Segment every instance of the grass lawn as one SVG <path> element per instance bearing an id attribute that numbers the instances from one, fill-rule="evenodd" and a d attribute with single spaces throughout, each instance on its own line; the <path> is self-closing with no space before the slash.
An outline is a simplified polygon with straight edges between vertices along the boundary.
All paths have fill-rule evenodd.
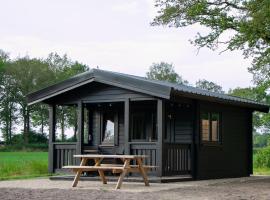
<path id="1" fill-rule="evenodd" d="M 28 178 L 33 177 L 48 176 L 48 153 L 46 152 L 0 152 L 0 180 L 13 179 Z"/>
<path id="2" fill-rule="evenodd" d="M 48 153 L 46 152 L 0 152 L 0 180 L 15 179 L 21 179 L 35 177 L 49 176 L 48 171 Z M 270 168 L 262 168 L 254 167 L 254 174 L 257 175 L 270 175 Z M 256 154 L 254 154 L 254 159 L 256 158 Z"/>

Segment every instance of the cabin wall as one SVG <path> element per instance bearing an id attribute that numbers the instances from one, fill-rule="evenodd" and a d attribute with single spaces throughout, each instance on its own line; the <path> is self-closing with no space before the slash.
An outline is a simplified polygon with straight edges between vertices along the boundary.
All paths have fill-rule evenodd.
<path id="1" fill-rule="evenodd" d="M 140 93 L 134 91 L 128 90 L 113 86 L 110 86 L 105 84 L 97 83 L 95 82 L 70 91 L 62 94 L 56 97 L 51 99 L 51 103 L 58 104 L 77 104 L 78 101 L 81 101 L 87 103 L 104 102 L 108 102 L 123 101 L 126 99 L 134 99 L 151 98 L 151 96 Z"/>
<path id="2" fill-rule="evenodd" d="M 164 140 L 164 146 L 163 150 L 164 152 L 163 167 L 164 171 L 163 174 L 167 176 L 174 175 L 191 174 L 191 167 L 192 161 L 191 152 L 191 148 L 193 140 L 194 126 L 194 105 L 192 101 L 184 99 L 179 99 L 177 103 L 175 102 L 167 102 L 166 107 L 166 113 L 165 122 L 166 126 Z"/>
<path id="3" fill-rule="evenodd" d="M 252 155 L 251 154 L 250 148 L 252 148 L 252 144 L 250 140 L 252 132 L 250 129 L 252 128 L 250 124 L 252 115 L 251 116 L 251 112 L 243 108 L 236 107 L 204 102 L 199 102 L 199 111 L 203 110 L 207 110 L 212 111 L 221 112 L 221 144 L 214 145 L 199 143 L 197 149 L 197 179 L 223 178 L 228 177 L 236 177 L 249 176 L 252 159 L 250 159 Z"/>

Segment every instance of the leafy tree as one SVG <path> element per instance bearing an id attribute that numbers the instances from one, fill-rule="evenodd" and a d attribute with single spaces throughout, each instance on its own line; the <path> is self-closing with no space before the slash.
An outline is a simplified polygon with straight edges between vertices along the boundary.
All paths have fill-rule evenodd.
<path id="1" fill-rule="evenodd" d="M 264 134 L 260 134 L 256 133 L 253 136 L 253 143 L 255 148 L 260 148 L 268 146 L 270 141 L 270 134 L 268 133 Z"/>
<path id="2" fill-rule="evenodd" d="M 51 82 L 51 74 L 49 70 L 48 65 L 44 62 L 38 59 L 32 59 L 28 57 L 22 57 L 24 58 L 19 58 L 14 61 L 7 67 L 6 72 L 7 75 L 10 76 L 15 83 L 16 90 L 16 102 L 18 105 L 19 111 L 22 117 L 23 121 L 23 131 L 25 140 L 25 144 L 29 142 L 30 120 L 30 107 L 28 107 L 26 101 L 25 96 L 29 93 L 42 88 L 47 85 Z"/>
<path id="3" fill-rule="evenodd" d="M 196 82 L 196 87 L 202 89 L 214 92 L 223 93 L 224 93 L 224 90 L 223 92 L 222 87 L 217 84 L 213 82 L 208 81 L 204 79 L 200 80 Z"/>
<path id="4" fill-rule="evenodd" d="M 40 126 L 40 132 L 42 135 L 46 135 L 44 131 L 45 127 L 48 126 L 49 122 L 49 115 L 48 106 L 45 104 L 36 104 L 38 105 L 33 105 L 31 111 L 32 109 L 31 115 L 31 119 L 33 126 Z"/>
<path id="5" fill-rule="evenodd" d="M 183 84 L 188 84 L 188 82 L 187 81 L 182 79 L 182 77 L 175 72 L 173 64 L 171 64 L 164 62 L 160 62 L 162 63 L 153 63 L 150 67 L 149 72 L 146 73 L 147 78 L 155 80 L 161 80 L 170 82 L 174 83 Z"/>
<path id="6" fill-rule="evenodd" d="M 16 123 L 17 118 L 15 114 L 17 110 L 15 102 L 15 98 L 17 90 L 16 91 L 15 82 L 10 76 L 5 73 L 10 61 L 9 58 L 8 54 L 1 50 L 0 51 L 0 116 L 1 132 L 3 133 L 3 137 L 7 144 L 10 144 L 11 142 L 13 125 Z"/>
<path id="7" fill-rule="evenodd" d="M 196 38 L 192 43 L 199 47 L 206 47 L 214 50 L 221 46 L 225 48 L 225 50 L 242 50 L 245 57 L 247 58 L 253 56 L 253 67 L 249 69 L 254 73 L 256 80 L 267 80 L 269 83 L 270 71 L 270 33 L 269 29 L 270 25 L 270 0 L 156 0 L 156 7 L 159 9 L 158 14 L 153 20 L 152 25 L 167 25 L 173 27 L 184 27 L 192 25 L 200 25 L 207 28 L 208 32 L 206 33 L 198 33 Z"/>
<path id="8" fill-rule="evenodd" d="M 67 55 L 60 56 L 59 54 L 55 53 L 50 53 L 48 57 L 48 58 L 45 59 L 46 64 L 47 63 L 54 74 L 54 82 L 57 82 L 62 81 L 80 73 L 86 72 L 89 68 L 87 66 L 76 61 L 75 62 L 68 58 Z M 75 112 L 73 107 L 61 106 L 59 106 L 57 110 L 57 118 L 58 126 L 61 130 L 61 132 L 60 137 L 63 142 L 66 139 L 65 134 L 65 129 L 68 127 L 73 127 L 74 131 L 74 135 L 76 134 L 77 130 L 77 116 L 73 114 L 75 113 Z"/>
<path id="9" fill-rule="evenodd" d="M 237 87 L 239 88 L 231 89 L 229 90 L 228 94 L 234 96 L 240 97 L 253 100 L 256 101 L 262 101 L 270 103 L 267 93 L 266 93 L 264 88 L 258 87 L 251 88 L 253 87 L 245 88 L 241 88 Z M 270 131 L 270 114 L 268 113 L 266 113 L 254 112 L 253 117 L 254 133 L 258 128 L 263 133 L 269 133 Z"/>

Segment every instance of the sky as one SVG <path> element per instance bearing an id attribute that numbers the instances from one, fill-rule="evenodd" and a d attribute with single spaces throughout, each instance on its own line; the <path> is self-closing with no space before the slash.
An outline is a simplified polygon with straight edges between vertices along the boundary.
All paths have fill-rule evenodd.
<path id="1" fill-rule="evenodd" d="M 49 0 L 0 0 L 1 4 L 1 8 L 0 17 L 1 21 L 0 32 L 0 49 L 10 53 L 10 57 L 14 58 L 27 55 L 31 57 L 45 57 L 51 52 L 56 52 L 60 54 L 67 54 L 71 59 L 76 60 L 88 65 L 90 68 L 99 66 L 100 69 L 115 71 L 142 76 L 148 71 L 151 64 L 163 61 L 174 64 L 176 72 L 192 84 L 201 79 L 206 79 L 215 82 L 220 85 L 226 90 L 237 87 L 246 87 L 251 85 L 252 76 L 246 69 L 251 66 L 251 59 L 245 60 L 240 52 L 227 52 L 219 54 L 222 49 L 214 52 L 207 49 L 201 49 L 198 55 L 197 48 L 190 44 L 189 40 L 194 38 L 196 33 L 205 30 L 198 26 L 194 26 L 180 29 L 164 27 L 154 27 L 149 25 L 156 14 L 156 10 L 154 6 L 154 0 Z"/>

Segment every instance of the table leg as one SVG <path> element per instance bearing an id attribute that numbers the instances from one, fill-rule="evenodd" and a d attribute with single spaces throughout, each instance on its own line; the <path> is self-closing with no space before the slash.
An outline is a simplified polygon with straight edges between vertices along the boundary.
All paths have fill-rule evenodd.
<path id="1" fill-rule="evenodd" d="M 103 184 L 107 184 L 107 180 L 104 174 L 104 171 L 102 170 L 98 170 L 99 176 L 100 176 L 103 183 Z M 100 159 L 96 158 L 95 161 L 95 166 L 100 166 L 101 163 L 103 159 Z"/>
<path id="2" fill-rule="evenodd" d="M 139 170 L 143 178 L 145 185 L 145 186 L 149 186 L 149 183 L 147 175 L 144 168 L 143 167 L 142 159 L 141 158 L 137 158 L 136 160 L 139 168 Z"/>
<path id="3" fill-rule="evenodd" d="M 76 187 L 80 178 L 82 171 L 83 170 L 78 170 L 75 176 L 74 180 L 72 184 L 72 187 Z M 80 165 L 81 166 L 85 166 L 87 162 L 87 158 L 82 158 Z"/>
<path id="4" fill-rule="evenodd" d="M 124 178 L 127 173 L 128 173 L 128 169 L 130 166 L 129 167 L 130 163 L 130 159 L 126 159 L 124 162 L 123 169 L 122 173 L 120 175 L 115 189 L 120 189 Z"/>

